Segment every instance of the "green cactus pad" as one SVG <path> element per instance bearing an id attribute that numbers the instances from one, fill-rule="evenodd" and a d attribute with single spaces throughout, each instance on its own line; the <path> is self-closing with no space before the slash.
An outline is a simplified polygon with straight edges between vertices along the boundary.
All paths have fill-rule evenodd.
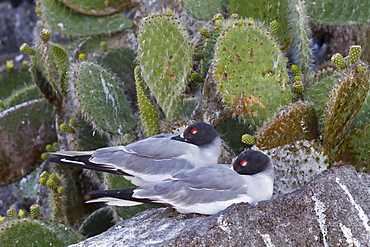
<path id="1" fill-rule="evenodd" d="M 359 61 L 359 60 L 361 56 L 362 51 L 361 46 L 357 45 L 354 45 L 349 48 L 349 53 L 348 57 L 345 58 L 348 59 L 349 63 L 354 64 Z"/>
<path id="2" fill-rule="evenodd" d="M 106 206 L 95 211 L 86 218 L 80 227 L 78 231 L 79 232 L 87 238 L 97 235 L 107 230 L 114 225 L 114 219 L 113 212 L 110 206 Z"/>
<path id="3" fill-rule="evenodd" d="M 340 71 L 341 75 L 333 89 L 330 96 L 323 126 L 323 145 L 327 152 L 332 152 L 334 147 L 338 145 L 349 130 L 357 114 L 366 100 L 369 91 L 370 85 L 369 86 L 370 73 L 367 67 L 365 71 L 360 72 L 359 73 L 355 67 L 350 67 L 342 71 Z"/>
<path id="4" fill-rule="evenodd" d="M 31 75 L 28 71 L 12 70 L 14 71 L 5 71 L 1 73 L 0 82 L 0 100 L 4 100 L 10 97 L 13 93 L 15 91 L 25 87 L 25 86 L 29 86 L 34 85 Z"/>
<path id="5" fill-rule="evenodd" d="M 80 14 L 68 8 L 57 0 L 40 0 L 42 13 L 42 17 L 47 24 L 54 30 L 63 34 L 71 36 L 82 36 L 106 34 L 110 34 L 116 32 L 121 31 L 132 26 L 132 21 L 127 18 L 123 13 L 119 13 L 114 15 L 108 16 L 102 16 L 98 17 L 94 16 Z"/>
<path id="6" fill-rule="evenodd" d="M 6 100 L 6 104 L 7 108 L 9 108 L 17 105 L 31 100 L 36 99 L 42 98 L 41 92 L 40 91 L 37 86 L 34 85 L 34 86 L 25 87 L 25 88 L 18 90 L 15 92 L 14 92 L 12 96 Z"/>
<path id="7" fill-rule="evenodd" d="M 83 118 L 79 116 L 76 119 L 77 123 L 77 127 L 75 128 L 77 139 L 78 146 L 78 150 L 86 151 L 91 150 L 93 150 L 107 146 L 109 142 L 105 135 L 101 135 L 95 132 L 92 126 L 85 122 Z"/>
<path id="8" fill-rule="evenodd" d="M 187 12 L 191 14 L 194 18 L 202 20 L 210 20 L 216 14 L 220 12 L 224 12 L 226 10 L 227 6 L 227 0 L 182 0 L 183 3 Z"/>
<path id="9" fill-rule="evenodd" d="M 66 94 L 68 89 L 67 76 L 67 71 L 69 70 L 70 66 L 69 55 L 65 49 L 63 47 L 56 44 L 51 43 L 51 48 L 56 67 L 58 71 L 59 79 L 59 83 L 63 93 Z"/>
<path id="10" fill-rule="evenodd" d="M 313 105 L 316 111 L 318 117 L 319 123 L 319 128 L 321 129 L 323 123 L 327 105 L 327 101 L 329 100 L 331 90 L 332 90 L 335 83 L 338 80 L 339 76 L 338 74 L 332 74 L 332 75 L 325 77 L 312 86 L 307 89 L 303 91 L 304 98 Z"/>
<path id="11" fill-rule="evenodd" d="M 355 25 L 359 25 L 369 23 L 370 7 L 370 2 L 367 0 L 345 1 L 331 0 L 316 0 L 314 1 L 305 1 L 307 8 L 308 15 L 311 16 L 310 21 L 317 24 L 326 25 L 342 26 Z"/>
<path id="12" fill-rule="evenodd" d="M 40 155 L 44 152 L 45 145 L 56 141 L 56 135 L 54 123 L 54 113 L 52 107 L 43 99 L 36 99 L 8 109 L 0 113 L 0 186 L 15 182 L 35 169 L 39 164 Z"/>
<path id="13" fill-rule="evenodd" d="M 345 161 L 345 163 L 350 164 L 356 167 L 358 171 L 370 173 L 370 121 L 351 132 L 345 140 L 341 144 L 338 149 L 337 154 L 335 158 L 336 161 Z"/>
<path id="14" fill-rule="evenodd" d="M 237 21 L 228 25 L 219 37 L 216 46 L 214 61 L 213 72 L 218 89 L 227 105 L 237 114 L 247 121 L 257 126 L 261 126 L 263 122 L 281 108 L 291 102 L 291 91 L 287 83 L 289 80 L 284 57 L 274 40 L 268 34 L 261 25 L 247 20 L 241 24 Z"/>
<path id="15" fill-rule="evenodd" d="M 267 25 L 273 21 L 278 20 L 279 26 L 276 35 L 278 37 L 279 43 L 284 51 L 288 51 L 291 41 L 291 36 L 289 28 L 288 30 L 287 11 L 287 5 L 286 1 L 277 0 L 271 1 L 256 1 L 234 0 L 229 1 L 228 13 L 231 17 L 232 14 L 237 14 L 242 17 L 251 18 L 267 23 Z"/>
<path id="16" fill-rule="evenodd" d="M 70 228 L 64 225 L 53 223 L 47 223 L 37 220 L 23 219 L 18 220 L 10 221 L 2 226 L 0 232 L 0 241 L 3 247 L 26 246 L 67 246 L 81 241 L 83 236 L 80 234 L 75 232 Z"/>
<path id="17" fill-rule="evenodd" d="M 144 130 L 145 135 L 148 137 L 155 135 L 159 133 L 159 123 L 158 114 L 155 108 L 151 103 L 148 97 L 147 96 L 147 91 L 148 93 L 147 87 L 140 73 L 140 68 L 138 65 L 135 69 L 135 76 L 137 96 L 138 102 L 138 106 L 140 111 L 140 115 L 142 126 Z"/>
<path id="18" fill-rule="evenodd" d="M 301 140 L 312 140 L 319 136 L 317 118 L 315 114 L 315 111 L 311 105 L 304 102 L 298 101 L 287 106 L 272 118 L 268 120 L 262 128 L 258 132 L 256 136 L 257 141 L 256 146 L 261 149 L 269 149 L 284 145 Z"/>
<path id="19" fill-rule="evenodd" d="M 202 77 L 205 79 L 211 66 L 213 60 L 214 54 L 214 48 L 218 38 L 222 30 L 223 29 L 219 26 L 220 27 L 215 27 L 215 29 L 211 32 L 211 36 L 207 40 L 204 51 L 204 62 L 202 68 Z"/>
<path id="20" fill-rule="evenodd" d="M 138 55 L 143 77 L 149 88 L 168 119 L 173 120 L 179 118 L 182 108 L 184 95 L 192 66 L 192 47 L 185 27 L 173 16 L 156 14 L 148 17 L 142 21 L 138 38 L 139 48 Z"/>
<path id="21" fill-rule="evenodd" d="M 70 8 L 76 11 L 77 12 L 88 15 L 94 15 L 98 16 L 107 15 L 111 15 L 119 12 L 133 5 L 131 0 L 108 0 L 110 1 L 102 0 L 61 0 L 62 2 Z"/>
<path id="22" fill-rule="evenodd" d="M 331 61 L 340 69 L 344 69 L 346 68 L 346 64 L 344 59 L 342 55 L 339 53 L 334 54 L 331 58 Z"/>
<path id="23" fill-rule="evenodd" d="M 132 116 L 131 110 L 124 94 L 121 86 L 108 71 L 96 64 L 89 62 L 81 62 L 73 67 L 71 82 L 74 89 L 75 96 L 78 102 L 78 106 L 77 106 L 82 113 L 87 122 L 91 124 L 99 133 L 104 133 L 109 136 L 111 134 L 122 134 L 129 131 L 135 127 L 136 123 Z"/>

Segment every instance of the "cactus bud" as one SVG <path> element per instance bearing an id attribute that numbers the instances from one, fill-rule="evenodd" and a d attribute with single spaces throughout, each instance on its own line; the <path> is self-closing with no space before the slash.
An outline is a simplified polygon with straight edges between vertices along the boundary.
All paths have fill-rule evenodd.
<path id="1" fill-rule="evenodd" d="M 35 53 L 35 50 L 30 47 L 27 43 L 23 43 L 20 47 L 20 51 L 26 54 L 31 55 L 35 55 L 36 51 Z"/>
<path id="2" fill-rule="evenodd" d="M 43 28 L 41 32 L 41 37 L 42 41 L 46 42 L 49 41 L 52 35 L 52 34 L 51 30 Z"/>
<path id="3" fill-rule="evenodd" d="M 20 209 L 18 213 L 18 216 L 22 218 L 23 217 L 27 216 L 28 213 L 26 213 L 28 212 L 22 209 Z"/>
<path id="4" fill-rule="evenodd" d="M 55 191 L 57 191 L 58 185 L 54 180 L 50 179 L 49 178 L 46 182 L 46 187 L 47 187 L 52 190 Z"/>
<path id="5" fill-rule="evenodd" d="M 172 16 L 173 14 L 173 10 L 172 9 L 168 9 L 167 12 L 167 16 Z"/>
<path id="6" fill-rule="evenodd" d="M 270 22 L 269 26 L 269 30 L 271 35 L 276 35 L 278 31 L 279 27 L 279 22 L 278 24 L 277 20 L 274 20 Z"/>
<path id="7" fill-rule="evenodd" d="M 211 36 L 211 34 L 207 28 L 200 28 L 200 30 L 199 30 L 201 35 L 206 38 L 210 38 Z"/>
<path id="8" fill-rule="evenodd" d="M 34 204 L 30 207 L 30 211 L 32 218 L 36 219 L 40 217 L 40 211 L 41 213 L 40 206 L 38 204 Z"/>
<path id="9" fill-rule="evenodd" d="M 14 67 L 13 60 L 8 60 L 7 62 L 6 60 L 6 65 L 7 71 L 14 71 Z"/>
<path id="10" fill-rule="evenodd" d="M 17 210 L 13 207 L 15 206 L 10 206 L 10 207 L 6 212 L 8 216 L 11 220 L 14 220 L 18 218 Z"/>
<path id="11" fill-rule="evenodd" d="M 356 63 L 360 58 L 362 52 L 361 48 L 362 47 L 358 45 L 354 45 L 349 48 L 349 50 L 348 61 L 352 64 Z"/>
<path id="12" fill-rule="evenodd" d="M 77 126 L 77 121 L 74 119 L 70 119 L 69 121 L 70 125 L 76 128 Z"/>
<path id="13" fill-rule="evenodd" d="M 255 138 L 251 135 L 247 134 L 244 134 L 242 137 L 242 142 L 247 144 L 250 145 L 254 145 L 256 142 Z"/>
<path id="14" fill-rule="evenodd" d="M 299 94 L 303 92 L 304 90 L 304 86 L 302 81 L 295 81 L 293 84 L 294 90 L 295 88 L 296 93 L 300 93 Z"/>
<path id="15" fill-rule="evenodd" d="M 346 66 L 345 61 L 343 57 L 340 53 L 337 53 L 332 56 L 331 60 L 338 68 L 342 69 L 346 68 Z"/>
<path id="16" fill-rule="evenodd" d="M 61 123 L 63 124 L 60 124 L 60 130 L 67 133 L 74 133 L 74 131 L 73 127 L 72 127 L 65 123 Z"/>
<path id="17" fill-rule="evenodd" d="M 291 69 L 292 75 L 295 76 L 302 76 L 302 74 L 301 70 L 298 65 L 292 64 Z"/>
<path id="18" fill-rule="evenodd" d="M 60 194 L 65 192 L 65 188 L 63 187 L 58 187 L 57 190 L 58 194 L 59 192 Z"/>
<path id="19" fill-rule="evenodd" d="M 214 21 L 218 20 L 222 21 L 224 18 L 222 14 L 220 13 L 218 13 L 214 15 L 213 20 L 216 20 Z"/>
<path id="20" fill-rule="evenodd" d="M 62 183 L 61 180 L 59 178 L 56 174 L 50 174 L 49 179 L 50 179 L 54 181 L 55 181 L 55 182 L 59 187 Z"/>
<path id="21" fill-rule="evenodd" d="M 58 142 L 54 142 L 52 145 L 53 151 L 59 150 L 59 146 Z"/>
<path id="22" fill-rule="evenodd" d="M 42 153 L 41 155 L 41 159 L 44 160 L 46 160 L 50 158 L 50 156 L 46 153 Z"/>
<path id="23" fill-rule="evenodd" d="M 49 175 L 47 171 L 45 171 L 40 174 L 39 183 L 44 186 L 46 186 L 46 183 L 49 178 Z"/>
<path id="24" fill-rule="evenodd" d="M 100 49 L 101 47 L 102 52 L 107 52 L 108 50 L 108 46 L 106 41 L 102 41 L 100 44 Z"/>
<path id="25" fill-rule="evenodd" d="M 81 53 L 78 55 L 78 59 L 81 60 L 85 60 L 87 57 L 85 53 Z"/>

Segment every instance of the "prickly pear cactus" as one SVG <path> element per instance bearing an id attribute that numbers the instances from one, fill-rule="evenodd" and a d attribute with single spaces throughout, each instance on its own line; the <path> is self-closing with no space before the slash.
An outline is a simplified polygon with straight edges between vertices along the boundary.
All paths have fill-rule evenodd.
<path id="1" fill-rule="evenodd" d="M 275 198 L 282 194 L 288 193 L 300 188 L 329 167 L 327 156 L 321 151 L 320 144 L 317 140 L 301 140 L 292 143 L 267 150 L 260 150 L 255 145 L 252 149 L 260 151 L 268 155 L 273 159 L 275 175 L 274 192 L 273 197 Z"/>
<path id="2" fill-rule="evenodd" d="M 258 131 L 256 137 L 257 141 L 256 146 L 261 149 L 270 149 L 285 145 L 300 140 L 313 140 L 319 135 L 317 118 L 314 109 L 310 104 L 300 101 L 293 103 L 286 107 L 266 122 L 264 126 Z"/>
<path id="3" fill-rule="evenodd" d="M 343 26 L 354 25 L 359 25 L 369 23 L 369 14 L 370 4 L 368 0 L 346 1 L 322 0 L 316 1 L 305 1 L 306 6 L 307 4 L 308 15 L 314 18 L 309 19 L 314 23 L 325 25 Z M 338 10 L 342 10 L 340 15 L 338 15 Z"/>
<path id="4" fill-rule="evenodd" d="M 5 101 L 6 107 L 9 108 L 23 103 L 34 99 L 38 99 L 42 98 L 40 91 L 37 86 L 33 85 L 34 86 L 29 86 L 22 89 L 18 90 L 12 94 L 12 96 Z"/>
<path id="5" fill-rule="evenodd" d="M 255 1 L 233 0 L 229 0 L 228 12 L 230 16 L 233 14 L 237 14 L 242 17 L 251 18 L 264 22 L 268 25 L 274 21 L 278 22 L 279 26 L 274 35 L 278 38 L 278 42 L 282 47 L 283 51 L 287 51 L 291 42 L 291 36 L 290 31 L 288 27 L 287 13 L 288 11 L 287 2 L 279 0 L 269 1 Z"/>
<path id="6" fill-rule="evenodd" d="M 187 85 L 187 81 L 191 74 L 192 62 L 192 49 L 186 28 L 180 22 L 177 18 L 172 15 L 160 14 L 154 14 L 143 19 L 140 27 L 138 41 L 139 45 L 138 56 L 140 60 L 140 65 L 144 79 L 165 115 L 170 120 L 174 120 L 180 117 L 182 110 L 184 96 Z"/>
<path id="7" fill-rule="evenodd" d="M 340 145 L 337 153 L 335 157 L 336 161 L 343 161 L 348 163 L 356 167 L 358 171 L 370 173 L 370 122 L 367 123 L 352 131 L 347 137 Z"/>
<path id="8" fill-rule="evenodd" d="M 54 124 L 53 108 L 43 99 L 35 99 L 0 112 L 0 186 L 9 184 L 18 180 L 32 171 L 39 165 L 40 155 L 44 152 L 44 148 L 46 144 L 56 141 L 56 136 Z"/>
<path id="9" fill-rule="evenodd" d="M 65 246 L 76 243 L 82 240 L 83 236 L 79 233 L 75 232 L 70 228 L 64 225 L 55 223 L 49 223 L 37 220 L 25 219 L 19 219 L 6 222 L 1 225 L 0 235 L 0 239 L 2 246 L 6 247 L 21 246 L 39 246 L 43 245 L 48 246 Z"/>
<path id="10" fill-rule="evenodd" d="M 138 104 L 142 126 L 144 130 L 145 135 L 148 137 L 155 135 L 159 133 L 159 123 L 158 114 L 156 110 L 152 104 L 147 96 L 148 92 L 147 87 L 141 75 L 140 71 L 140 67 L 137 66 L 135 69 L 135 76 L 137 96 L 138 100 Z"/>
<path id="11" fill-rule="evenodd" d="M 11 96 L 13 92 L 22 88 L 33 85 L 31 74 L 28 71 L 18 70 L 15 69 L 11 71 L 5 71 L 1 73 L 0 84 L 0 100 L 4 100 Z"/>
<path id="12" fill-rule="evenodd" d="M 366 65 L 351 65 L 340 72 L 340 77 L 336 83 L 331 93 L 327 108 L 323 126 L 323 146 L 329 153 L 341 142 L 353 123 L 355 118 L 365 101 L 369 91 L 369 87 L 370 73 Z"/>
<path id="13" fill-rule="evenodd" d="M 42 19 L 54 30 L 63 34 L 70 36 L 83 36 L 105 34 L 110 34 L 116 32 L 121 31 L 132 26 L 132 21 L 126 17 L 123 13 L 119 13 L 114 15 L 108 16 L 94 16 L 81 14 L 74 11 L 67 7 L 63 4 L 57 0 L 40 0 L 41 6 Z"/>
<path id="14" fill-rule="evenodd" d="M 249 20 L 233 20 L 226 25 L 217 42 L 214 60 L 214 64 L 212 69 L 217 88 L 226 104 L 237 114 L 250 123 L 257 126 L 261 126 L 264 121 L 282 107 L 290 103 L 292 98 L 290 89 L 287 83 L 289 80 L 284 57 L 274 40 L 260 24 Z"/>
<path id="15" fill-rule="evenodd" d="M 225 11 L 227 7 L 227 0 L 184 0 L 182 1 L 185 7 L 187 12 L 191 14 L 194 18 L 201 20 L 208 20 L 212 18 L 215 14 Z"/>
<path id="16" fill-rule="evenodd" d="M 111 134 L 122 134 L 131 130 L 136 124 L 135 120 L 133 119 L 130 107 L 123 92 L 122 88 L 110 73 L 98 65 L 90 62 L 83 62 L 74 65 L 71 75 L 70 82 L 73 87 L 75 98 L 77 102 L 76 107 L 83 115 L 87 122 L 91 124 L 95 130 L 108 136 Z"/>
<path id="17" fill-rule="evenodd" d="M 61 0 L 62 2 L 70 8 L 80 13 L 90 15 L 94 15 L 98 16 L 115 14 L 132 5 L 132 1 L 130 0 L 112 0 L 108 1 L 104 0 Z"/>

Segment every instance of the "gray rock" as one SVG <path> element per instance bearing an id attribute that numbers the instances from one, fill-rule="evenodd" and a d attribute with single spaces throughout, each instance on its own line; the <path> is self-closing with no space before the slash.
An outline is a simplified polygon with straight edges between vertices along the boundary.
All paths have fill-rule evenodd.
<path id="1" fill-rule="evenodd" d="M 180 214 L 171 209 L 154 209 L 143 212 L 130 219 L 122 221 L 107 231 L 73 246 L 212 246 L 365 246 L 370 246 L 370 174 L 357 173 L 352 166 L 343 166 L 324 171 L 313 180 L 302 188 L 291 193 L 283 195 L 273 200 L 261 202 L 258 206 L 253 207 L 246 203 L 234 205 L 213 216 L 205 216 L 193 214 L 186 215 Z"/>

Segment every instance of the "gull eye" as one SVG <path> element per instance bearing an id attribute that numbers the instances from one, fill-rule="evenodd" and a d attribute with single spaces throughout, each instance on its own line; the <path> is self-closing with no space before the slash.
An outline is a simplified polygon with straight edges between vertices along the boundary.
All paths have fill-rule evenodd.
<path id="1" fill-rule="evenodd" d="M 247 160 L 244 160 L 239 163 L 239 164 L 244 167 L 245 166 L 247 165 Z"/>
<path id="2" fill-rule="evenodd" d="M 199 129 L 195 128 L 189 131 L 191 132 L 189 133 L 196 134 L 198 130 Z"/>

